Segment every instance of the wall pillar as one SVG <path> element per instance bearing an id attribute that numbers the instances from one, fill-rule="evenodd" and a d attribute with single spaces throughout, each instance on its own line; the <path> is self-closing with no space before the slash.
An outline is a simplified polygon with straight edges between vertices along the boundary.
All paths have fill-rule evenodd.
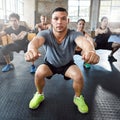
<path id="1" fill-rule="evenodd" d="M 91 10 L 90 21 L 91 31 L 93 31 L 98 27 L 99 17 L 99 12 L 100 4 L 100 0 L 91 0 Z"/>

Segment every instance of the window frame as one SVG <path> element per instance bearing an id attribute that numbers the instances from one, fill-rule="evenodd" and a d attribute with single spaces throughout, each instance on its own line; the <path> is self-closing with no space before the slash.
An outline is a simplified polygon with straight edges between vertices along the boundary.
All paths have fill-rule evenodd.
<path id="1" fill-rule="evenodd" d="M 21 18 L 22 21 L 24 14 L 24 1 L 25 0 L 0 0 L 0 4 L 2 4 L 0 8 L 0 12 L 1 14 L 0 19 L 3 19 L 4 21 L 8 21 L 9 17 L 10 14 L 14 12 L 19 14 Z M 22 5 L 23 7 L 19 7 Z"/>
<path id="2" fill-rule="evenodd" d="M 116 11 L 120 11 L 120 1 L 118 0 L 101 0 L 100 3 L 99 18 L 99 22 L 103 16 L 109 17 L 108 18 L 110 22 L 119 22 L 120 15 L 116 14 L 119 13 Z M 114 14 L 114 18 L 113 16 Z M 104 12 L 105 11 L 107 12 Z"/>
<path id="3" fill-rule="evenodd" d="M 71 22 L 77 22 L 75 21 L 81 18 L 85 19 L 87 23 L 88 22 L 90 21 L 90 17 L 91 5 L 91 0 L 68 0 L 68 15 L 70 19 Z M 88 2 L 88 4 L 85 3 Z M 85 11 L 87 12 L 84 12 Z"/>

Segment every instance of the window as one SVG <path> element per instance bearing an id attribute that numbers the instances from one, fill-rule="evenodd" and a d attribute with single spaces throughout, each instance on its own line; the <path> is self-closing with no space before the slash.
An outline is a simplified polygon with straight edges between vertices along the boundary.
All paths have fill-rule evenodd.
<path id="1" fill-rule="evenodd" d="M 90 0 L 68 0 L 68 12 L 70 20 L 70 21 L 75 22 L 79 19 L 82 18 L 86 20 L 87 21 L 89 21 L 90 9 Z"/>
<path id="2" fill-rule="evenodd" d="M 21 20 L 23 20 L 24 12 L 24 1 L 22 0 L 18 0 L 19 4 L 18 5 L 18 14 L 21 16 Z"/>
<path id="3" fill-rule="evenodd" d="M 4 0 L 0 0 L 0 19 L 3 19 L 4 18 L 4 14 L 3 3 Z"/>
<path id="4" fill-rule="evenodd" d="M 119 15 L 120 7 L 120 0 L 101 0 L 100 5 L 100 14 L 99 21 L 103 16 L 107 16 L 108 17 L 110 22 L 119 22 L 120 20 L 120 13 Z"/>
<path id="5" fill-rule="evenodd" d="M 23 15 L 24 7 L 24 0 L 0 0 L 0 19 L 4 19 L 5 21 L 8 20 L 9 15 L 13 12 L 18 13 L 19 14 L 21 19 L 22 19 L 24 14 Z"/>
<path id="6" fill-rule="evenodd" d="M 15 1 L 13 0 L 9 0 L 5 2 L 5 17 L 8 17 L 4 19 L 8 19 L 9 14 L 11 14 L 11 13 L 16 11 Z"/>

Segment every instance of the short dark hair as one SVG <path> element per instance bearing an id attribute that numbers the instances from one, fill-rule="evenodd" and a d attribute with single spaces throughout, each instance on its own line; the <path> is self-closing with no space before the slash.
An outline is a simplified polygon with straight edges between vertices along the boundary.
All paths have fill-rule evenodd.
<path id="1" fill-rule="evenodd" d="M 86 23 L 85 19 L 82 19 L 82 18 L 78 20 L 77 23 L 77 25 L 80 21 L 84 21 L 82 22 Z"/>
<path id="2" fill-rule="evenodd" d="M 17 18 L 15 19 L 20 20 L 20 16 L 16 13 L 11 13 L 9 16 L 9 21 L 11 17 L 12 18 Z"/>
<path id="3" fill-rule="evenodd" d="M 104 19 L 109 19 L 105 16 L 104 15 L 101 19 L 101 23 Z"/>
<path id="4" fill-rule="evenodd" d="M 55 8 L 52 12 L 52 14 L 55 12 L 59 11 L 64 12 L 66 12 L 68 14 L 67 10 L 65 8 L 61 7 L 59 7 Z"/>

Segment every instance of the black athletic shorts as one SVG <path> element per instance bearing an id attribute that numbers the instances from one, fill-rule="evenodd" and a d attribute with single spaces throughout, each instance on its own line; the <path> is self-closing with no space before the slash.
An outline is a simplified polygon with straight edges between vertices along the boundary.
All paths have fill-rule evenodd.
<path id="1" fill-rule="evenodd" d="M 98 49 L 103 49 L 112 50 L 113 49 L 112 46 L 113 42 L 109 42 L 106 44 L 100 44 L 96 43 L 97 45 L 96 49 L 95 47 L 96 51 Z"/>
<path id="2" fill-rule="evenodd" d="M 66 77 L 65 74 L 65 73 L 67 70 L 71 65 L 75 65 L 74 60 L 72 60 L 67 64 L 61 67 L 56 67 L 52 65 L 47 61 L 45 60 L 44 64 L 45 64 L 49 67 L 53 74 L 53 75 L 56 74 L 62 74 L 63 75 L 65 80 L 69 80 L 71 78 Z M 46 77 L 49 79 L 53 76 L 48 76 L 50 77 Z"/>
<path id="3" fill-rule="evenodd" d="M 81 51 L 76 51 L 75 49 L 75 55 L 80 55 L 81 57 Z"/>

